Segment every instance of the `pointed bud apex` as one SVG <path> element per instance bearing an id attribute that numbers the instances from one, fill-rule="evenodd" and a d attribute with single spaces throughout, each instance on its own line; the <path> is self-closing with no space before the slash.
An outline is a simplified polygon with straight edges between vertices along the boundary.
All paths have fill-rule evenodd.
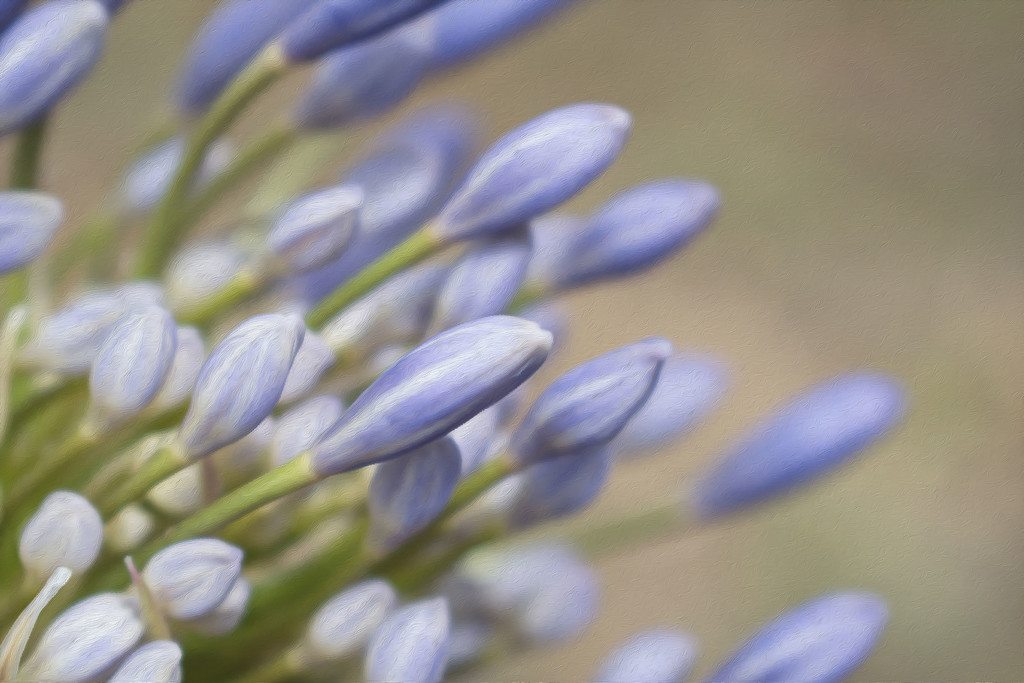
<path id="1" fill-rule="evenodd" d="M 481 412 L 459 427 L 453 430 L 450 435 L 459 449 L 461 464 L 461 476 L 464 477 L 476 470 L 485 461 L 498 435 L 500 416 L 499 406 L 495 405 Z"/>
<path id="2" fill-rule="evenodd" d="M 280 402 L 287 404 L 301 398 L 314 389 L 326 371 L 330 369 L 335 363 L 335 355 L 329 346 L 317 335 L 307 329 L 305 333 L 300 347 L 295 357 L 282 391 Z"/>
<path id="3" fill-rule="evenodd" d="M 514 524 L 523 527 L 576 513 L 589 505 L 603 489 L 611 470 L 612 457 L 606 445 L 580 452 L 563 455 L 531 465 L 524 471 L 511 516 Z"/>
<path id="4" fill-rule="evenodd" d="M 192 620 L 206 616 L 223 602 L 240 576 L 243 554 L 240 549 L 217 539 L 201 538 L 177 543 L 160 551 L 149 560 L 142 573 L 143 580 L 159 607 L 171 617 L 180 620 Z"/>
<path id="5" fill-rule="evenodd" d="M 336 661 L 356 654 L 367 645 L 371 637 L 397 603 L 397 596 L 393 588 L 383 580 L 371 579 L 357 584 L 337 594 L 322 605 L 313 616 L 306 635 L 305 646 L 310 655 L 318 662 Z"/>
<path id="6" fill-rule="evenodd" d="M 99 513 L 87 499 L 71 491 L 56 491 L 46 497 L 35 514 L 30 518 L 21 534 L 18 551 L 23 566 L 41 581 L 63 565 L 77 574 L 83 573 L 90 568 L 96 559 L 101 548 L 103 539 L 103 525 Z"/>
<path id="7" fill-rule="evenodd" d="M 371 683 L 402 681 L 409 683 L 438 683 L 442 679 L 446 664 L 450 622 L 449 609 L 446 601 L 441 597 L 414 603 L 392 612 L 376 631 L 370 643 L 366 658 L 365 671 L 366 680 Z"/>
<path id="8" fill-rule="evenodd" d="M 182 651 L 176 642 L 165 640 L 157 640 L 145 644 L 133 652 L 118 668 L 106 683 L 138 683 L 142 681 L 149 683 L 179 683 L 182 679 L 181 663 Z"/>
<path id="9" fill-rule="evenodd" d="M 697 652 L 696 643 L 687 635 L 679 631 L 667 629 L 657 629 L 638 633 L 627 640 L 609 654 L 594 680 L 604 683 L 632 683 L 636 681 L 647 681 L 651 683 L 683 683 L 695 663 Z"/>
<path id="10" fill-rule="evenodd" d="M 349 245 L 358 229 L 359 213 L 365 196 L 358 186 L 343 184 L 306 195 L 291 203 L 274 223 L 267 236 L 267 248 L 277 258 L 293 273 L 305 272 L 322 266 L 336 259 Z"/>
<path id="11" fill-rule="evenodd" d="M 1 191 L 0 196 L 0 274 L 20 268 L 35 260 L 45 250 L 64 217 L 63 207 L 60 201 L 53 196 L 39 192 L 21 191 Z"/>

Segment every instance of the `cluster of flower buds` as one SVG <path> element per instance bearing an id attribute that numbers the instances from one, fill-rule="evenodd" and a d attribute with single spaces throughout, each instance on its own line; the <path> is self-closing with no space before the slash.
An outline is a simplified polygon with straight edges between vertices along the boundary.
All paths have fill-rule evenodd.
<path id="1" fill-rule="evenodd" d="M 478 151 L 473 115 L 449 105 L 423 109 L 399 121 L 335 179 L 319 186 L 293 169 L 313 166 L 305 137 L 357 123 L 395 108 L 423 81 L 512 38 L 570 4 L 569 0 L 223 0 L 210 15 L 188 53 L 172 98 L 176 114 L 132 161 L 93 218 L 53 239 L 66 220 L 60 200 L 39 187 L 44 131 L 60 102 L 97 64 L 124 0 L 0 0 L 0 133 L 14 139 L 10 188 L 0 192 L 0 492 L 0 624 L 9 628 L 0 648 L 0 680 L 127 681 L 331 679 L 429 682 L 504 652 L 578 638 L 600 612 L 600 586 L 591 558 L 647 532 L 674 533 L 768 501 L 835 468 L 893 427 L 903 413 L 903 389 L 883 374 L 859 370 L 827 380 L 784 405 L 676 498 L 565 541 L 506 545 L 509 536 L 585 510 L 601 493 L 619 462 L 673 445 L 711 411 L 727 389 L 728 375 L 720 360 L 677 350 L 657 336 L 608 350 L 538 387 L 533 375 L 558 352 L 569 325 L 556 300 L 565 291 L 641 273 L 671 257 L 714 221 L 721 200 L 710 183 L 683 177 L 657 180 L 626 189 L 586 216 L 557 210 L 612 165 L 626 144 L 632 117 L 612 104 L 583 102 L 540 114 Z M 714 681 L 839 681 L 863 661 L 880 636 L 888 610 L 877 596 L 845 592 L 814 600 L 770 623 L 709 676 Z M 597 681 L 683 681 L 698 658 L 695 639 L 671 625 L 639 632 L 612 652 L 594 674 Z M 238 146 L 225 136 L 270 83 L 309 66 L 306 91 L 277 125 Z M 217 201 L 274 162 L 255 198 L 227 227 L 204 220 Z"/>

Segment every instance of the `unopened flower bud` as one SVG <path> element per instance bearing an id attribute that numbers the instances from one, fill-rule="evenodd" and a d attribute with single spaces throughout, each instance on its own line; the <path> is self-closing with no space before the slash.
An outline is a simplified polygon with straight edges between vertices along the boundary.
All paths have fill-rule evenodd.
<path id="1" fill-rule="evenodd" d="M 71 491 L 56 491 L 46 497 L 35 514 L 29 519 L 20 537 L 18 552 L 23 566 L 40 581 L 51 574 L 59 567 L 66 566 L 78 575 L 89 569 L 97 558 L 103 542 L 103 525 L 99 513 L 87 499 Z"/>
<path id="2" fill-rule="evenodd" d="M 162 611 L 175 619 L 187 621 L 197 619 L 207 615 L 223 602 L 240 575 L 243 554 L 240 549 L 217 539 L 201 538 L 176 543 L 160 551 L 149 560 L 141 574 L 145 584 Z"/>
<path id="3" fill-rule="evenodd" d="M 639 681 L 654 683 L 683 683 L 695 662 L 697 652 L 696 643 L 688 635 L 672 629 L 655 629 L 636 634 L 614 649 L 607 657 L 593 681 L 603 683 L 632 683 Z"/>
<path id="4" fill-rule="evenodd" d="M 365 647 L 376 630 L 396 605 L 397 597 L 393 588 L 383 580 L 369 579 L 348 588 L 331 598 L 320 607 L 311 619 L 304 643 L 307 651 L 317 661 L 339 660 L 356 654 Z"/>
<path id="5" fill-rule="evenodd" d="M 53 196 L 39 192 L 7 190 L 0 192 L 0 274 L 20 268 L 35 260 L 47 247 L 64 217 L 63 207 L 60 201 Z"/>
<path id="6" fill-rule="evenodd" d="M 155 640 L 140 647 L 127 657 L 106 683 L 176 683 L 182 681 L 181 661 L 183 652 L 178 644 L 168 640 Z"/>
<path id="7" fill-rule="evenodd" d="M 447 661 L 447 651 L 450 623 L 449 608 L 444 598 L 435 598 L 410 604 L 391 613 L 374 633 L 366 656 L 365 673 L 366 680 L 371 683 L 398 681 L 409 683 L 437 683 L 442 679 Z"/>

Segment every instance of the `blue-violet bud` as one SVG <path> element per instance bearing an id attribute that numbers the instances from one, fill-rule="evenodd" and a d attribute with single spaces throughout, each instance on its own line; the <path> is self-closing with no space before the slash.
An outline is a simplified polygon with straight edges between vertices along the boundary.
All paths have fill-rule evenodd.
<path id="1" fill-rule="evenodd" d="M 118 194 L 119 209 L 128 215 L 137 215 L 147 213 L 157 205 L 170 187 L 185 152 L 185 137 L 178 136 L 167 140 L 145 151 L 128 169 L 121 181 Z M 193 184 L 193 189 L 198 189 L 208 185 L 232 160 L 235 154 L 234 146 L 225 140 L 217 140 L 207 151 Z"/>
<path id="2" fill-rule="evenodd" d="M 155 554 L 147 563 L 142 572 L 143 581 L 160 609 L 174 619 L 191 620 L 206 616 L 222 603 L 240 576 L 243 554 L 239 548 L 219 540 L 210 538 L 199 538 L 173 544 Z"/>
<path id="3" fill-rule="evenodd" d="M 325 395 L 311 398 L 297 405 L 281 416 L 269 447 L 272 467 L 277 467 L 290 461 L 315 444 L 340 418 L 344 410 L 343 402 L 337 397 Z"/>
<path id="4" fill-rule="evenodd" d="M 363 191 L 355 185 L 342 184 L 302 196 L 290 204 L 275 221 L 267 236 L 267 246 L 270 252 L 293 273 L 305 272 L 322 266 L 336 259 L 349 245 L 358 229 L 360 210 L 364 199 Z"/>
<path id="5" fill-rule="evenodd" d="M 0 275 L 25 266 L 33 261 L 45 250 L 63 219 L 64 215 L 63 207 L 60 201 L 51 195 L 39 192 L 6 190 L 0 192 Z"/>
<path id="6" fill-rule="evenodd" d="M 163 385 L 152 404 L 159 409 L 166 409 L 180 405 L 191 395 L 199 372 L 206 357 L 205 343 L 198 330 L 193 327 L 178 327 L 176 331 L 176 341 L 175 356 Z"/>
<path id="7" fill-rule="evenodd" d="M 653 683 L 683 683 L 695 663 L 697 652 L 696 642 L 689 636 L 674 629 L 655 629 L 637 633 L 617 647 L 608 655 L 594 679 L 595 683 L 634 683 L 638 681 Z"/>
<path id="8" fill-rule="evenodd" d="M 181 662 L 183 653 L 179 645 L 171 640 L 156 640 L 145 644 L 129 655 L 108 680 L 107 683 L 138 683 L 144 681 L 148 683 L 179 683 L 182 679 Z"/>
<path id="9" fill-rule="evenodd" d="M 18 553 L 22 564 L 31 575 L 41 582 L 59 567 L 65 566 L 77 575 L 89 569 L 97 558 L 103 542 L 103 525 L 100 515 L 90 502 L 78 494 L 68 491 L 55 491 L 46 497 L 34 515 L 28 521 L 19 538 Z"/>
<path id="10" fill-rule="evenodd" d="M 335 361 L 334 353 L 321 337 L 307 329 L 286 380 L 280 399 L 280 403 L 290 403 L 304 396 L 314 388 L 326 371 L 334 365 Z"/>
<path id="11" fill-rule="evenodd" d="M 397 603 L 397 596 L 393 588 L 385 581 L 378 579 L 369 579 L 349 587 L 328 600 L 317 610 L 310 622 L 304 643 L 306 650 L 313 659 L 320 662 L 338 660 L 355 654 L 365 647 L 375 632 Z"/>
<path id="12" fill-rule="evenodd" d="M 522 527 L 573 514 L 587 507 L 602 490 L 609 476 L 613 459 L 608 446 L 598 446 L 581 452 L 564 455 L 530 465 L 523 473 L 511 514 L 513 524 Z"/>
<path id="13" fill-rule="evenodd" d="M 365 666 L 365 678 L 370 683 L 384 683 L 398 681 L 405 683 L 438 683 L 442 679 L 446 664 L 450 622 L 449 608 L 444 598 L 434 598 L 413 603 L 392 612 L 375 632 L 369 645 Z"/>
<path id="14" fill-rule="evenodd" d="M 239 577 L 222 602 L 206 615 L 196 620 L 189 622 L 189 628 L 206 635 L 217 636 L 226 634 L 234 630 L 245 616 L 251 591 L 250 583 L 243 577 Z"/>

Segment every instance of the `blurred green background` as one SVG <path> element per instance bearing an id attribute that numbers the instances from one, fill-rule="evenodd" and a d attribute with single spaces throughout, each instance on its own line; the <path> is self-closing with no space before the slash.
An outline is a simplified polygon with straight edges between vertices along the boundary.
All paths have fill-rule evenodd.
<path id="1" fill-rule="evenodd" d="M 578 644 L 543 650 L 488 669 L 487 680 L 584 680 L 605 651 L 637 628 L 677 624 L 700 639 L 703 672 L 763 621 L 815 594 L 841 588 L 869 588 L 889 598 L 893 616 L 882 647 L 857 676 L 858 680 L 1024 681 L 1024 191 L 1024 2 L 685 2 L 681 0 L 582 0 L 556 21 L 479 62 L 423 88 L 409 106 L 449 97 L 471 102 L 483 115 L 489 139 L 535 114 L 577 100 L 604 100 L 622 105 L 634 114 L 633 140 L 619 163 L 572 204 L 584 211 L 629 184 L 673 174 L 706 178 L 721 187 L 725 209 L 714 229 L 652 276 L 571 296 L 574 331 L 558 367 L 650 334 L 667 335 L 680 348 L 713 352 L 733 368 L 734 387 L 713 418 L 680 447 L 622 467 L 589 519 L 600 519 L 673 494 L 758 416 L 809 384 L 847 369 L 872 366 L 902 377 L 912 395 L 912 411 L 903 429 L 821 486 L 726 523 L 601 559 L 606 592 L 600 619 Z M 82 218 L 154 117 L 187 44 L 210 2 L 138 0 L 119 19 L 97 75 L 60 109 L 47 163 L 46 184 L 69 198 L 72 222 Z M 278 103 L 297 93 L 297 81 L 278 90 Z M 370 137 L 369 128 L 352 131 L 353 143 Z"/>

